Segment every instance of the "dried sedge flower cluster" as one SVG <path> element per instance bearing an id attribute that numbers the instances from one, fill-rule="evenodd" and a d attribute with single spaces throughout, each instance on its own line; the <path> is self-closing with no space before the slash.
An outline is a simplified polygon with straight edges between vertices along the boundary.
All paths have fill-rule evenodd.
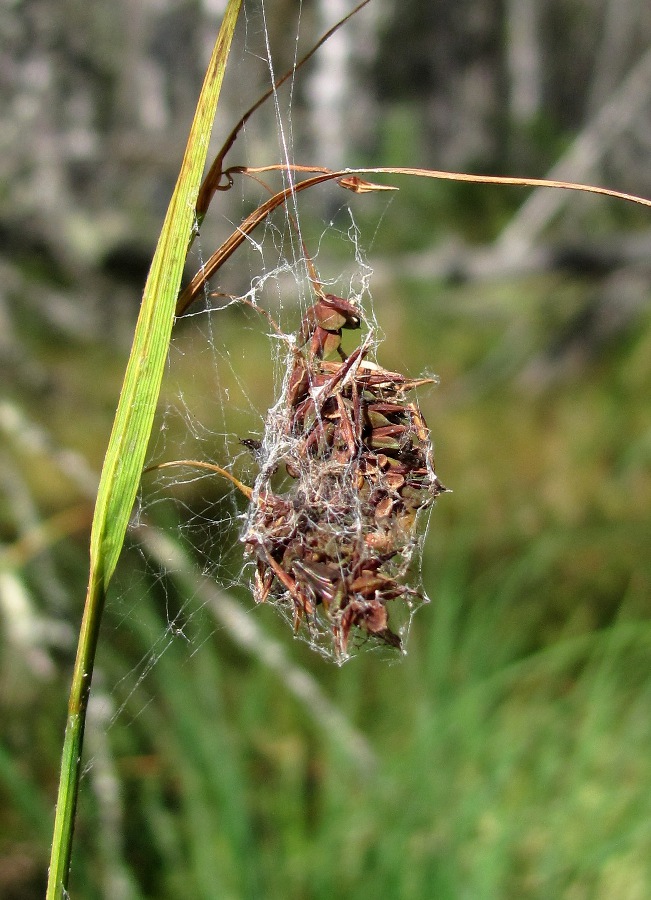
<path id="1" fill-rule="evenodd" d="M 413 554 L 418 545 L 417 516 L 444 490 L 435 473 L 430 434 L 418 406 L 406 397 L 413 388 L 431 379 L 413 380 L 386 370 L 366 359 L 370 346 L 369 339 L 347 358 L 341 349 L 342 328 L 360 328 L 359 309 L 344 299 L 324 293 L 308 311 L 303 320 L 294 362 L 282 400 L 269 414 L 266 425 L 274 443 L 255 485 L 243 541 L 256 563 L 254 595 L 257 602 L 273 601 L 291 615 L 296 632 L 304 625 L 312 642 L 330 647 L 338 660 L 346 659 L 351 633 L 400 649 L 403 645 L 398 630 L 390 621 L 399 605 L 410 619 L 412 609 L 426 598 L 405 583 Z M 274 491 L 270 485 L 280 464 L 285 465 L 290 481 Z M 338 353 L 341 360 L 325 359 Z"/>

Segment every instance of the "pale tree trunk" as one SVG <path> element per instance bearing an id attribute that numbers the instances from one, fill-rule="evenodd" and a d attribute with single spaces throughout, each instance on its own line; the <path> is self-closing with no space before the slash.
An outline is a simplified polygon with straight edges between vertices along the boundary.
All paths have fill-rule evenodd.
<path id="1" fill-rule="evenodd" d="M 538 0 L 507 0 L 506 14 L 507 18 L 507 61 L 509 116 L 516 128 L 525 126 L 539 115 L 542 104 L 543 80 L 539 6 Z"/>
<path id="2" fill-rule="evenodd" d="M 312 73 L 307 84 L 309 107 L 310 152 L 314 160 L 333 169 L 339 169 L 352 164 L 351 148 L 362 142 L 373 124 L 369 115 L 369 97 L 358 77 L 362 67 L 375 57 L 377 41 L 376 35 L 379 15 L 377 3 L 371 3 L 335 32 L 316 54 Z M 352 10 L 351 0 L 318 0 L 317 33 L 323 33 Z"/>
<path id="3" fill-rule="evenodd" d="M 636 42 L 641 10 L 639 0 L 609 0 L 605 12 L 601 44 L 595 55 L 594 73 L 587 103 L 588 116 L 595 115 L 615 90 L 631 61 L 632 51 Z"/>

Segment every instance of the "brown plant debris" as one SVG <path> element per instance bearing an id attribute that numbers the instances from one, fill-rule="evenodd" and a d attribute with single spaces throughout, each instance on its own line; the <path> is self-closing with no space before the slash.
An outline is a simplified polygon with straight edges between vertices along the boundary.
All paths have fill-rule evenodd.
<path id="1" fill-rule="evenodd" d="M 355 304 L 330 294 L 321 294 L 302 320 L 290 372 L 281 399 L 269 413 L 262 455 L 266 461 L 256 481 L 243 540 L 255 563 L 254 595 L 257 602 L 273 602 L 291 616 L 295 631 L 306 629 L 311 642 L 340 661 L 347 659 L 352 636 L 402 650 L 404 625 L 426 597 L 407 583 L 411 560 L 420 543 L 418 517 L 445 489 L 436 476 L 430 433 L 416 402 L 408 399 L 412 389 L 433 379 L 413 380 L 386 370 L 369 360 L 370 336 L 348 357 L 341 350 L 342 329 L 359 329 L 362 315 Z M 282 465 L 289 477 L 283 480 L 277 473 Z M 272 480 L 282 484 L 272 490 Z"/>

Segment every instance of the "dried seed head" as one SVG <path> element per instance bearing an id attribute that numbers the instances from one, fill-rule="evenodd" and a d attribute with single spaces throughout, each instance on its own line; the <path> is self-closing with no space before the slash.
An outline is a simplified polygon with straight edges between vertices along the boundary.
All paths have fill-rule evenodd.
<path id="1" fill-rule="evenodd" d="M 257 566 L 253 593 L 258 602 L 273 602 L 285 610 L 297 629 L 304 628 L 315 643 L 328 644 L 339 661 L 347 658 L 352 634 L 399 649 L 403 644 L 393 619 L 402 606 L 408 613 L 425 598 L 406 584 L 410 562 L 418 542 L 416 532 L 419 514 L 445 489 L 436 478 L 430 435 L 419 408 L 407 395 L 421 381 L 411 381 L 366 359 L 368 340 L 349 357 L 335 363 L 322 357 L 340 350 L 341 329 L 360 327 L 358 308 L 341 298 L 325 294 L 308 311 L 301 322 L 300 343 L 308 346 L 305 355 L 296 352 L 284 403 L 275 407 L 268 420 L 269 431 L 284 423 L 278 438 L 283 449 L 279 454 L 292 481 L 272 493 L 269 470 L 263 469 L 257 480 L 243 539 Z"/>

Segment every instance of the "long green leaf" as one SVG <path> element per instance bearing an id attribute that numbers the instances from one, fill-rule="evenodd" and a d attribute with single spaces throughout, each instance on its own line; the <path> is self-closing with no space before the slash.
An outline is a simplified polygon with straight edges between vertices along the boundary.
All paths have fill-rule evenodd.
<path id="1" fill-rule="evenodd" d="M 128 364 L 101 476 L 91 535 L 89 582 L 71 688 L 60 775 L 47 894 L 47 900 L 60 900 L 67 891 L 86 711 L 105 593 L 119 557 L 139 482 L 149 440 L 172 329 L 175 304 L 195 218 L 195 206 L 224 74 L 241 0 L 229 0 L 201 92 L 176 186 L 171 199 L 146 284 Z"/>
<path id="2" fill-rule="evenodd" d="M 101 568 L 104 587 L 108 584 L 118 559 L 138 486 L 148 444 L 170 339 L 175 305 L 187 251 L 195 221 L 195 205 L 206 160 L 208 146 L 227 57 L 241 0 L 230 0 L 205 79 L 176 186 L 169 206 L 144 291 L 143 300 L 117 411 L 101 477 L 91 540 L 91 560 L 95 567 Z"/>

